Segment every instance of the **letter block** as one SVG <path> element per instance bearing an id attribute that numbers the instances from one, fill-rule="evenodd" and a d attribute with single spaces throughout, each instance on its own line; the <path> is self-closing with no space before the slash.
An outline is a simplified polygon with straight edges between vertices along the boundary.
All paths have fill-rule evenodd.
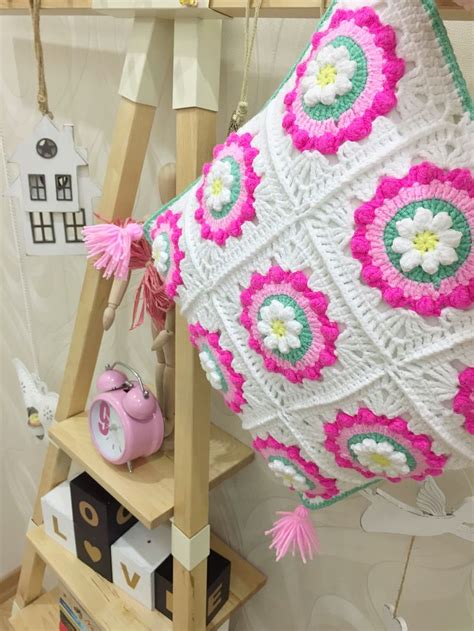
<path id="1" fill-rule="evenodd" d="M 148 530 L 141 523 L 137 523 L 113 544 L 111 549 L 113 582 L 149 609 L 153 610 L 155 606 L 155 569 L 169 556 L 171 549 L 171 528 L 168 522 L 153 530 Z"/>
<path id="2" fill-rule="evenodd" d="M 76 555 L 76 545 L 72 509 L 70 487 L 69 482 L 65 481 L 57 486 L 41 498 L 41 501 L 45 532 L 61 545 Z"/>
<path id="3" fill-rule="evenodd" d="M 122 535 L 136 523 L 137 519 L 93 479 L 87 473 L 83 473 L 71 481 L 70 486 L 71 490 L 72 508 L 76 541 L 77 557 L 112 583 L 111 545 Z"/>
<path id="4" fill-rule="evenodd" d="M 206 623 L 208 625 L 229 598 L 231 562 L 216 552 L 211 550 L 207 560 L 207 594 Z M 157 569 L 155 573 L 155 608 L 172 620 L 173 616 L 173 558 L 171 554 Z"/>

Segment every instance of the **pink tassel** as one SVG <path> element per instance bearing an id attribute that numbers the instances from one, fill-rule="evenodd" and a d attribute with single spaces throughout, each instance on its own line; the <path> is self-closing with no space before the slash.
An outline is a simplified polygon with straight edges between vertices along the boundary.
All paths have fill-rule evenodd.
<path id="1" fill-rule="evenodd" d="M 265 532 L 266 535 L 272 535 L 272 543 L 269 549 L 275 549 L 277 562 L 284 557 L 290 549 L 294 557 L 297 546 L 304 564 L 308 556 L 312 561 L 313 557 L 313 553 L 318 553 L 320 544 L 316 531 L 310 516 L 310 512 L 306 507 L 299 505 L 294 512 L 278 512 L 277 515 L 283 515 L 273 525 L 272 529 Z"/>
<path id="2" fill-rule="evenodd" d="M 143 226 L 127 220 L 124 225 L 119 225 L 112 223 L 105 223 L 86 226 L 83 230 L 83 235 L 85 244 L 88 251 L 88 258 L 95 257 L 99 257 L 94 264 L 95 269 L 104 269 L 104 277 L 108 279 L 113 275 L 117 279 L 123 280 L 128 277 L 132 242 L 139 240 L 143 237 Z"/>

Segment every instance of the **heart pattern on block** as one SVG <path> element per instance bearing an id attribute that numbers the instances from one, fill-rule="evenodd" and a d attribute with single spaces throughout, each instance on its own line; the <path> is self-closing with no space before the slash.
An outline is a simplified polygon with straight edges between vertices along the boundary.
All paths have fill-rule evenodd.
<path id="1" fill-rule="evenodd" d="M 87 553 L 91 559 L 94 563 L 98 563 L 101 559 L 102 558 L 102 554 L 99 548 L 90 543 L 87 539 L 84 542 L 84 547 Z"/>

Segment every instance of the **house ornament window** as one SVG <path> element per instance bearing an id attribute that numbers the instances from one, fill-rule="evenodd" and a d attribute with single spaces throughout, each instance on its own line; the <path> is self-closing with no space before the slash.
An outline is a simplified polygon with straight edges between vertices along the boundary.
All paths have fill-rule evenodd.
<path id="1" fill-rule="evenodd" d="M 70 175 L 55 175 L 56 191 L 56 199 L 59 201 L 72 201 L 72 181 Z"/>
<path id="2" fill-rule="evenodd" d="M 55 157 L 57 153 L 57 145 L 52 139 L 48 138 L 42 138 L 37 142 L 36 146 L 36 150 L 39 156 L 46 159 L 50 159 Z"/>

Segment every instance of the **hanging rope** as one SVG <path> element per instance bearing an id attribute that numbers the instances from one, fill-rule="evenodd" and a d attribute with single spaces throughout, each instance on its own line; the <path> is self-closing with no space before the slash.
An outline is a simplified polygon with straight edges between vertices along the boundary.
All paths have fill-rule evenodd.
<path id="1" fill-rule="evenodd" d="M 415 536 L 412 536 L 410 542 L 406 560 L 402 577 L 395 604 L 393 617 L 396 618 L 401 597 L 403 590 L 408 568 L 409 563 L 414 543 L 415 539 Z"/>
<path id="2" fill-rule="evenodd" d="M 45 77 L 44 62 L 40 31 L 40 12 L 41 0 L 29 0 L 31 14 L 34 34 L 34 47 L 37 66 L 37 73 L 38 85 L 37 100 L 39 111 L 44 115 L 48 115 L 52 120 L 53 114 L 49 109 L 47 89 Z"/>
<path id="3" fill-rule="evenodd" d="M 256 35 L 258 21 L 262 0 L 255 0 L 254 19 L 250 27 L 250 13 L 252 0 L 247 0 L 245 12 L 245 26 L 243 76 L 240 97 L 237 107 L 232 115 L 228 131 L 228 133 L 235 132 L 240 128 L 245 121 L 248 111 L 248 77 L 252 58 L 252 54 Z"/>

